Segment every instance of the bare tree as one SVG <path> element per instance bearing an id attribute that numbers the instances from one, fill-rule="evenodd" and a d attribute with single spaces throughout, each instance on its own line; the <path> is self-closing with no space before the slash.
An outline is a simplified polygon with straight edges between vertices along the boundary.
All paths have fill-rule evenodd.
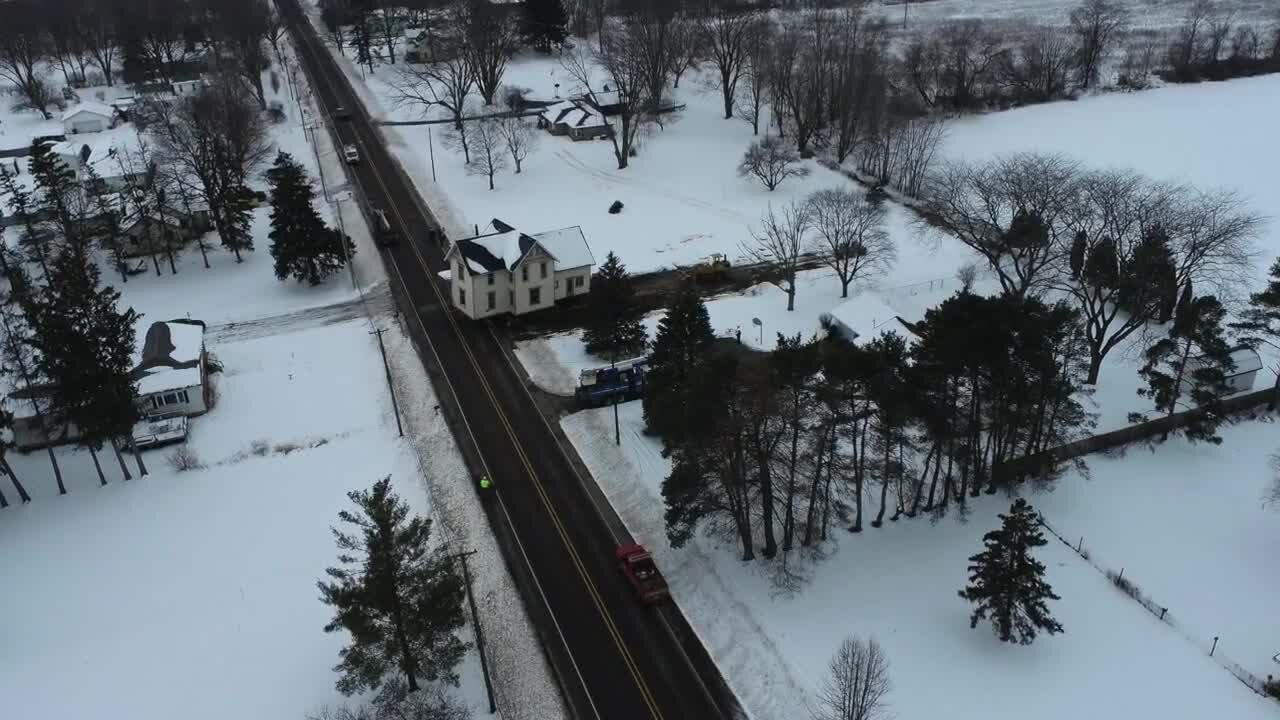
<path id="1" fill-rule="evenodd" d="M 716 69 L 716 84 L 722 95 L 725 119 L 733 118 L 735 101 L 738 96 L 738 83 L 748 69 L 753 42 L 762 31 L 763 24 L 757 11 L 753 8 L 744 8 L 730 0 L 715 0 L 708 12 L 699 19 L 698 27 L 707 56 Z"/>
<path id="2" fill-rule="evenodd" d="M 801 163 L 799 153 L 781 138 L 777 136 L 767 136 L 759 140 L 752 142 L 746 151 L 737 171 L 740 177 L 756 177 L 771 192 L 787 179 L 793 177 L 803 177 L 809 175 L 810 169 Z"/>
<path id="3" fill-rule="evenodd" d="M 399 0 L 373 0 L 370 4 L 370 9 L 376 9 L 376 13 L 369 13 L 369 16 L 374 18 L 379 33 L 382 37 L 388 60 L 390 64 L 396 64 L 395 44 L 399 40 L 402 30 L 405 3 Z"/>
<path id="4" fill-rule="evenodd" d="M 1072 64 L 1072 51 L 1068 41 L 1057 28 L 1040 26 L 1001 57 L 999 62 L 1001 82 L 1015 100 L 1027 100 L 1045 102 L 1065 94 L 1069 86 Z"/>
<path id="5" fill-rule="evenodd" d="M 1149 84 L 1152 73 L 1156 70 L 1161 43 L 1159 37 L 1151 32 L 1133 36 L 1125 45 L 1118 81 L 1121 86 L 1136 89 L 1145 89 Z"/>
<path id="6" fill-rule="evenodd" d="M 619 169 L 625 169 L 634 153 L 635 141 L 642 126 L 652 119 L 653 104 L 649 102 L 644 45 L 629 31 L 634 21 L 627 19 L 611 18 L 599 39 L 599 48 L 592 53 L 579 47 L 561 55 L 561 66 L 585 88 L 591 88 L 595 67 L 603 71 L 606 80 L 618 96 L 617 126 L 610 129 L 609 135 Z"/>
<path id="7" fill-rule="evenodd" d="M 1205 34 L 1212 19 L 1217 11 L 1216 7 L 1211 0 L 1196 0 L 1189 7 L 1177 32 L 1174 40 L 1168 48 L 1167 61 L 1174 73 L 1184 79 L 1189 79 L 1193 71 L 1193 66 L 1203 51 Z"/>
<path id="8" fill-rule="evenodd" d="M 773 60 L 771 55 L 772 25 L 760 21 L 755 27 L 755 31 L 744 37 L 744 47 L 737 85 L 735 86 L 734 111 L 737 117 L 751 124 L 754 136 L 759 134 L 762 108 L 769 102 L 769 79 Z"/>
<path id="9" fill-rule="evenodd" d="M 977 166 L 951 162 L 929 178 L 921 203 L 924 217 L 974 250 L 986 259 L 1005 291 L 1019 297 L 1037 292 L 1051 279 L 1051 273 L 1063 260 L 1074 229 L 1072 215 L 1079 184 L 1079 165 L 1063 156 L 1032 153 L 1017 153 Z"/>
<path id="10" fill-rule="evenodd" d="M 1003 40 L 994 30 L 980 20 L 961 20 L 948 23 L 938 29 L 937 38 L 943 93 L 951 107 L 958 110 L 976 107 L 981 103 L 986 87 L 992 80 L 996 63 L 1005 51 Z"/>
<path id="11" fill-rule="evenodd" d="M 448 52 L 446 58 L 426 65 L 402 65 L 387 82 L 392 89 L 392 101 L 398 107 L 418 110 L 426 118 L 432 109 L 437 107 L 448 113 L 461 140 L 465 160 L 470 163 L 470 156 L 463 119 L 469 96 L 474 85 L 474 72 L 465 55 L 459 52 Z"/>
<path id="12" fill-rule="evenodd" d="M 620 10 L 622 14 L 622 26 L 628 35 L 631 55 L 641 71 L 643 79 L 643 100 L 655 108 L 659 105 L 665 92 L 677 47 L 678 0 L 622 0 Z M 601 50 L 605 50 L 602 37 Z"/>
<path id="13" fill-rule="evenodd" d="M 1258 249 L 1256 242 L 1266 225 L 1264 217 L 1248 209 L 1246 201 L 1238 192 L 1228 189 L 1196 189 L 1184 187 L 1174 197 L 1171 212 L 1164 222 L 1169 229 L 1179 284 L 1193 283 L 1200 294 L 1213 294 L 1225 304 L 1239 300 L 1241 288 L 1255 272 Z"/>
<path id="14" fill-rule="evenodd" d="M 269 31 L 270 9 L 264 0 L 221 0 L 213 6 L 213 22 L 210 33 L 234 60 L 236 73 L 253 92 L 260 109 L 266 110 L 265 93 L 262 82 L 262 73 L 268 63 L 264 53 L 263 46 Z"/>
<path id="15" fill-rule="evenodd" d="M 69 86 L 73 85 L 73 78 L 79 77 L 83 82 L 85 53 L 81 41 L 82 36 L 79 25 L 82 21 L 82 2 L 78 0 L 48 0 L 44 7 L 47 11 L 44 24 L 52 60 L 56 61 L 62 74 L 65 84 Z M 75 71 L 78 64 L 80 72 Z"/>
<path id="16" fill-rule="evenodd" d="M 42 8 L 33 0 L 13 0 L 0 4 L 0 77 L 12 83 L 20 97 L 24 98 L 28 106 L 42 113 L 46 119 L 52 117 L 47 109 L 52 100 L 48 86 L 43 81 L 42 63 L 49 55 L 49 48 L 42 25 Z"/>
<path id="17" fill-rule="evenodd" d="M 1069 13 L 1069 28 L 1074 39 L 1075 55 L 1075 78 L 1079 87 L 1087 89 L 1097 82 L 1102 62 L 1114 44 L 1124 33 L 1130 22 L 1130 15 L 1127 7 L 1116 0 L 1085 0 Z"/>
<path id="18" fill-rule="evenodd" d="M 470 135 L 470 141 L 472 148 L 471 158 L 467 165 L 467 174 L 487 176 L 490 191 L 494 189 L 494 176 L 507 167 L 507 151 L 502 122 L 497 119 L 487 117 L 474 122 Z"/>
<path id="19" fill-rule="evenodd" d="M 762 216 L 760 230 L 752 232 L 753 240 L 743 245 L 744 255 L 753 261 L 768 266 L 774 281 L 787 295 L 788 311 L 793 311 L 796 291 L 796 278 L 799 268 L 799 263 L 807 244 L 807 234 L 811 224 L 807 209 L 804 204 L 788 203 L 776 212 L 771 204 Z"/>
<path id="20" fill-rule="evenodd" d="M 487 106 L 493 105 L 509 58 L 520 46 L 519 30 L 513 20 L 502 7 L 486 0 L 459 0 L 456 11 L 463 36 L 463 51 L 476 87 Z"/>
<path id="21" fill-rule="evenodd" d="M 810 145 L 826 119 L 823 111 L 828 92 L 825 75 L 828 69 L 827 54 L 831 49 L 829 41 L 832 32 L 825 24 L 814 22 L 793 22 L 784 26 L 773 42 L 769 77 L 770 107 L 773 118 L 780 131 L 792 133 L 797 150 L 803 157 L 810 152 Z"/>
<path id="22" fill-rule="evenodd" d="M 82 19 L 78 26 L 81 34 L 81 44 L 103 75 L 104 82 L 109 86 L 113 86 L 115 81 L 114 66 L 117 49 L 116 26 L 116 15 L 106 3 L 86 2 Z"/>
<path id="23" fill-rule="evenodd" d="M 818 702 L 812 713 L 813 720 L 876 720 L 886 717 L 887 709 L 885 698 L 891 689 L 888 660 L 882 649 L 874 638 L 864 641 L 854 635 L 845 639 L 829 663 L 829 674 L 818 693 Z"/>
<path id="24" fill-rule="evenodd" d="M 288 34 L 288 29 L 277 7 L 273 4 L 267 6 L 266 30 L 265 37 L 271 47 L 277 63 L 283 67 L 285 63 L 283 49 L 285 40 Z"/>
<path id="25" fill-rule="evenodd" d="M 836 161 L 841 164 L 863 143 L 873 138 L 887 111 L 889 88 L 887 42 L 883 20 L 866 16 L 860 5 L 845 10 L 840 20 L 841 27 L 837 37 L 831 76 L 830 108 Z"/>
<path id="26" fill-rule="evenodd" d="M 858 147 L 858 167 L 862 172 L 875 178 L 881 183 L 892 186 L 908 196 L 919 197 L 924 191 L 925 181 L 932 170 L 937 151 L 946 135 L 945 120 L 935 116 L 918 117 L 896 113 L 891 110 L 880 117 L 880 123 Z"/>
<path id="27" fill-rule="evenodd" d="M 156 104 L 151 111 L 158 121 L 148 128 L 156 140 L 164 163 L 170 166 L 170 172 L 198 180 L 198 196 L 208 205 L 210 218 L 224 245 L 232 249 L 239 262 L 242 249 L 252 249 L 252 237 L 248 228 L 247 177 L 266 162 L 272 150 L 272 143 L 267 125 L 261 113 L 245 97 L 239 84 L 222 77 L 198 94 L 182 98 L 171 106 Z"/>
<path id="28" fill-rule="evenodd" d="M 1263 503 L 1264 507 L 1269 506 L 1275 508 L 1280 508 L 1280 452 L 1270 455 L 1270 464 L 1273 474 L 1271 487 L 1263 494 Z"/>
<path id="29" fill-rule="evenodd" d="M 706 55 L 707 51 L 701 29 L 697 21 L 687 16 L 679 16 L 672 24 L 670 33 L 667 74 L 671 78 L 673 88 L 678 88 L 681 79 L 686 71 L 696 68 Z"/>
<path id="30" fill-rule="evenodd" d="M 837 276 L 841 284 L 841 297 L 848 297 L 849 286 L 857 279 L 886 273 L 896 261 L 896 248 L 884 227 L 886 211 L 883 204 L 869 201 L 863 193 L 845 189 L 825 189 L 811 194 L 807 201 L 807 211 L 817 240 L 818 252 L 823 261 Z"/>
<path id="31" fill-rule="evenodd" d="M 536 130 L 533 125 L 521 117 L 515 116 L 503 117 L 499 122 L 499 128 L 506 150 L 510 155 L 515 168 L 514 173 L 521 173 L 523 160 L 536 149 L 542 134 Z"/>

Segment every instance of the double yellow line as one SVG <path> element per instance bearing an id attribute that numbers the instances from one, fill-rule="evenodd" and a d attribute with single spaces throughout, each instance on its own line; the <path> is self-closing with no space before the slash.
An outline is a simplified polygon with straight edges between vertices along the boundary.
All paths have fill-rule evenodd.
<path id="1" fill-rule="evenodd" d="M 508 419 L 464 336 L 456 318 L 451 311 L 451 304 L 431 277 L 432 271 L 414 239 L 409 227 L 394 204 L 388 203 L 400 226 L 405 238 L 426 275 L 425 280 L 431 287 L 475 373 L 486 396 L 499 419 L 530 478 L 535 489 L 562 543 L 591 598 L 654 720 L 662 720 L 663 716 L 656 701 L 614 621 L 598 589 L 589 574 L 546 490 L 518 439 L 513 426 Z M 304 42 L 317 67 L 323 67 L 312 44 L 311 33 L 303 29 Z M 391 199 L 391 194 L 377 167 L 371 162 L 369 166 L 387 198 Z M 323 80 L 334 90 L 332 81 L 326 76 Z M 401 275 L 401 282 L 407 294 L 409 290 Z M 359 132 L 352 124 L 353 129 L 359 141 Z"/>

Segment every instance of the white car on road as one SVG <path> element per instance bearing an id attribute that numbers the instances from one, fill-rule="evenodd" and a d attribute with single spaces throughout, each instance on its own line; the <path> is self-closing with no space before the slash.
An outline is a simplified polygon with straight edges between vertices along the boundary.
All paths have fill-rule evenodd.
<path id="1" fill-rule="evenodd" d="M 359 153 L 357 147 L 353 144 L 348 144 L 343 147 L 343 152 L 345 160 L 348 164 L 355 164 L 359 162 Z"/>

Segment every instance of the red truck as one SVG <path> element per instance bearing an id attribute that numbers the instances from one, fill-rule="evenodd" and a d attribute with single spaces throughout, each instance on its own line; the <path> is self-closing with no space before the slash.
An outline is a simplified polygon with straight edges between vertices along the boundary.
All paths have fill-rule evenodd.
<path id="1" fill-rule="evenodd" d="M 668 585 L 658 570 L 651 555 L 642 545 L 636 544 L 620 545 L 615 552 L 615 556 L 623 573 L 643 603 L 650 604 L 661 602 L 669 597 Z"/>

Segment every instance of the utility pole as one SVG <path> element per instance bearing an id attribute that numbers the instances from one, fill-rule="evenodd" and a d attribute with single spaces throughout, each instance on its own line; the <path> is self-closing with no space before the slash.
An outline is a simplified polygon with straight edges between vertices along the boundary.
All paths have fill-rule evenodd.
<path id="1" fill-rule="evenodd" d="M 428 125 L 429 151 L 433 182 L 437 182 L 436 173 L 436 169 L 434 161 L 434 148 L 432 136 L 432 129 L 430 125 Z"/>
<path id="2" fill-rule="evenodd" d="M 473 625 L 481 667 L 491 714 L 496 713 L 496 705 L 487 660 L 487 656 L 482 628 L 480 622 L 477 608 L 474 598 L 467 560 L 469 556 L 476 554 L 476 550 L 458 552 L 451 556 L 460 560 L 462 566 L 466 593 L 469 606 L 473 621 Z"/>
<path id="3" fill-rule="evenodd" d="M 615 423 L 615 445 L 620 447 L 620 428 L 618 402 L 618 392 L 613 392 L 613 403 L 612 401 Z M 617 383 L 616 362 L 616 358 L 617 352 L 616 349 L 611 353 L 611 367 L 614 371 L 614 379 Z"/>
<path id="4" fill-rule="evenodd" d="M 398 408 L 398 404 L 383 340 L 382 335 L 386 330 L 378 328 L 369 333 L 376 335 L 385 370 L 386 377 L 396 419 L 398 432 L 401 437 L 403 436 L 403 429 Z"/>

